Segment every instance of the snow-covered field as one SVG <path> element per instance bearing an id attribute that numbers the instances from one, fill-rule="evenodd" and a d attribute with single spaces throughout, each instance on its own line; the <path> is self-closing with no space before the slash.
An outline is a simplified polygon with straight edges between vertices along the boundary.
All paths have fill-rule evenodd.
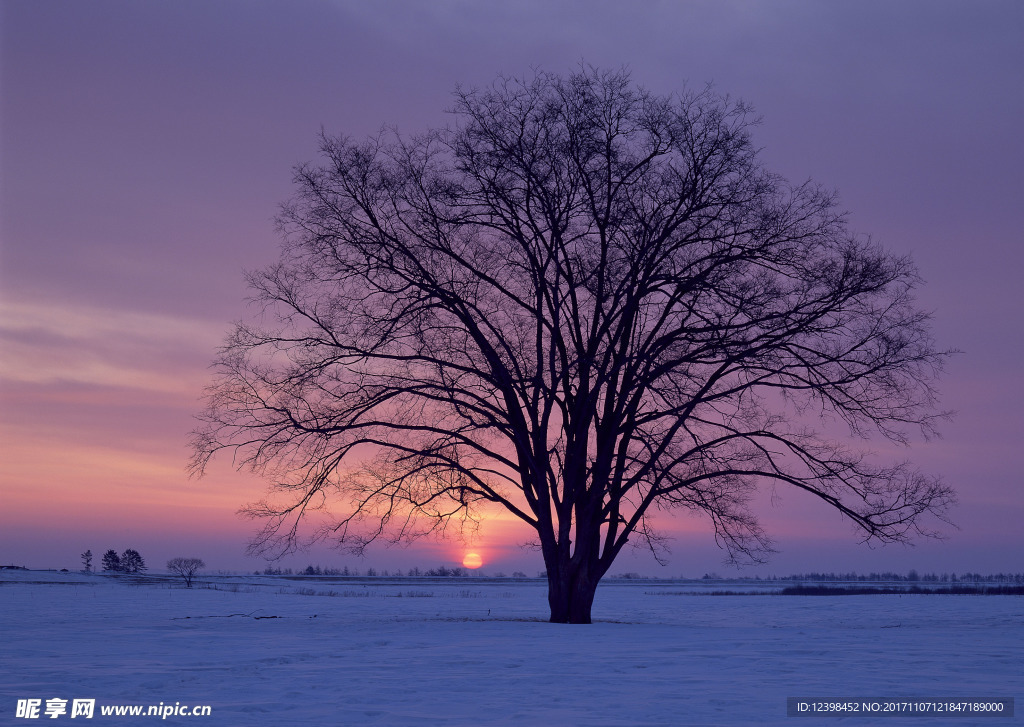
<path id="1" fill-rule="evenodd" d="M 205 577 L 191 591 L 160 575 L 130 580 L 70 573 L 20 571 L 0 573 L 0 724 L 146 724 L 160 717 L 100 716 L 102 705 L 210 705 L 210 716 L 167 717 L 165 723 L 207 725 L 603 725 L 903 724 L 1018 724 L 1022 717 L 787 717 L 787 697 L 859 701 L 1000 699 L 1024 697 L 1024 596 L 889 595 L 828 597 L 692 595 L 707 585 L 641 581 L 610 581 L 599 589 L 592 626 L 546 624 L 546 586 L 539 580 L 286 578 L 261 576 Z M 17 702 L 24 699 L 40 699 L 39 719 L 17 718 Z M 95 699 L 94 718 L 71 717 L 73 699 Z M 48 719 L 44 711 L 50 698 L 68 699 L 67 714 Z"/>

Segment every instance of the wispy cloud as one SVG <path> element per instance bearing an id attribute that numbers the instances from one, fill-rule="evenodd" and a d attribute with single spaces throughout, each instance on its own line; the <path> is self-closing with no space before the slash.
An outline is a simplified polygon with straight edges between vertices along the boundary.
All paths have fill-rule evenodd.
<path id="1" fill-rule="evenodd" d="M 195 393 L 206 375 L 205 363 L 209 361 L 225 330 L 224 326 L 199 319 L 158 314 L 46 303 L 0 302 L 0 381 L 39 384 L 71 383 L 173 394 Z"/>

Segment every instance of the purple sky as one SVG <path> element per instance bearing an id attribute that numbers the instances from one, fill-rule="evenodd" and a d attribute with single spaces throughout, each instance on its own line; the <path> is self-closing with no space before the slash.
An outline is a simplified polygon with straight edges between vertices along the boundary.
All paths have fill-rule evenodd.
<path id="1" fill-rule="evenodd" d="M 252 525 L 235 517 L 235 509 L 262 494 L 263 484 L 222 464 L 200 482 L 185 477 L 186 442 L 213 352 L 230 321 L 246 314 L 243 270 L 261 267 L 277 257 L 272 217 L 291 192 L 291 167 L 315 158 L 319 129 L 362 137 L 389 123 L 410 134 L 443 123 L 454 84 L 483 85 L 500 73 L 529 76 L 532 67 L 567 73 L 580 63 L 632 69 L 633 79 L 659 93 L 709 83 L 752 104 L 765 119 L 754 135 L 768 166 L 796 181 L 810 177 L 839 191 L 853 228 L 916 260 L 926 284 L 919 292 L 941 347 L 960 348 L 942 384 L 944 406 L 960 412 L 939 441 L 883 453 L 943 475 L 961 494 L 947 541 L 868 550 L 836 515 L 792 496 L 765 511 L 764 523 L 781 550 L 769 566 L 743 571 L 762 574 L 817 570 L 1022 571 L 1024 504 L 1019 463 L 1024 420 L 1021 274 L 1024 269 L 1024 3 L 1007 1 L 691 2 L 311 2 L 203 1 L 145 2 L 5 0 L 0 7 L 0 173 L 0 563 L 76 568 L 80 551 L 137 548 L 156 567 L 174 555 L 201 555 L 214 570 L 263 567 L 241 554 Z M 669 567 L 660 568 L 641 552 L 615 568 L 668 575 L 727 572 L 708 534 L 695 523 L 682 522 Z M 373 554 L 366 562 L 320 550 L 288 562 L 408 568 L 462 560 L 460 543 L 427 543 Z M 476 544 L 491 570 L 540 570 L 540 554 L 514 547 L 529 536 L 498 521 Z"/>

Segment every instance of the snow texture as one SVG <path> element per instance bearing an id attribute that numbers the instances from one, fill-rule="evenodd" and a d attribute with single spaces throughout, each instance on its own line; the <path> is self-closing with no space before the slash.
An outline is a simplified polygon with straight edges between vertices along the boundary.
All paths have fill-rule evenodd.
<path id="1" fill-rule="evenodd" d="M 204 577 L 190 590 L 168 576 L 124 577 L 21 571 L 0 573 L 0 724 L 40 723 L 14 717 L 18 698 L 95 698 L 97 707 L 93 720 L 41 719 L 45 723 L 125 724 L 154 722 L 144 717 L 101 717 L 99 705 L 176 703 L 212 706 L 211 717 L 167 717 L 166 724 L 225 725 L 734 725 L 903 724 L 1018 724 L 1022 718 L 786 717 L 787 697 L 870 700 L 1018 698 L 1024 694 L 1024 596 L 885 595 L 828 597 L 695 595 L 705 584 L 613 580 L 600 586 L 590 627 L 546 623 L 546 587 L 541 580 L 291 578 L 262 576 Z"/>

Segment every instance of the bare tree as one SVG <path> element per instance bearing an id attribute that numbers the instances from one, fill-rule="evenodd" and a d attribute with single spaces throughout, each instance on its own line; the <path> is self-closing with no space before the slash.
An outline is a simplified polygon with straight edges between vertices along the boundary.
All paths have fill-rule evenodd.
<path id="1" fill-rule="evenodd" d="M 191 588 L 193 579 L 196 573 L 205 567 L 204 561 L 198 558 L 189 558 L 177 557 L 168 561 L 166 565 L 169 572 L 180 575 L 185 581 L 187 588 Z"/>
<path id="2" fill-rule="evenodd" d="M 650 525 L 655 511 L 679 509 L 709 516 L 719 542 L 733 558 L 760 558 L 771 546 L 747 503 L 759 487 L 788 486 L 810 493 L 839 511 L 870 541 L 901 541 L 924 530 L 923 516 L 944 514 L 954 497 L 948 488 L 904 465 L 874 466 L 864 455 L 811 429 L 817 418 L 840 420 L 859 438 L 873 431 L 902 443 L 914 427 L 929 435 L 937 418 L 933 383 L 944 360 L 910 294 L 918 281 L 912 264 L 849 232 L 832 194 L 810 183 L 793 186 L 762 167 L 748 133 L 755 120 L 746 106 L 705 90 L 661 98 L 634 86 L 627 73 L 585 69 L 567 78 L 543 73 L 526 82 L 502 78 L 483 90 L 456 90 L 453 127 L 407 139 L 388 131 L 364 143 L 324 135 L 322 164 L 297 167 L 297 194 L 280 212 L 283 259 L 250 279 L 264 310 L 263 324 L 238 324 L 218 357 L 202 425 L 195 434 L 193 467 L 200 474 L 214 453 L 232 448 L 238 464 L 274 479 L 272 495 L 245 510 L 266 523 L 251 549 L 281 554 L 299 545 L 301 520 L 317 523 L 310 535 L 356 550 L 377 539 L 399 540 L 453 525 L 473 526 L 486 502 L 505 508 L 535 530 L 547 571 L 552 622 L 589 623 L 596 586 L 630 538 L 659 554 L 664 543 Z"/>

